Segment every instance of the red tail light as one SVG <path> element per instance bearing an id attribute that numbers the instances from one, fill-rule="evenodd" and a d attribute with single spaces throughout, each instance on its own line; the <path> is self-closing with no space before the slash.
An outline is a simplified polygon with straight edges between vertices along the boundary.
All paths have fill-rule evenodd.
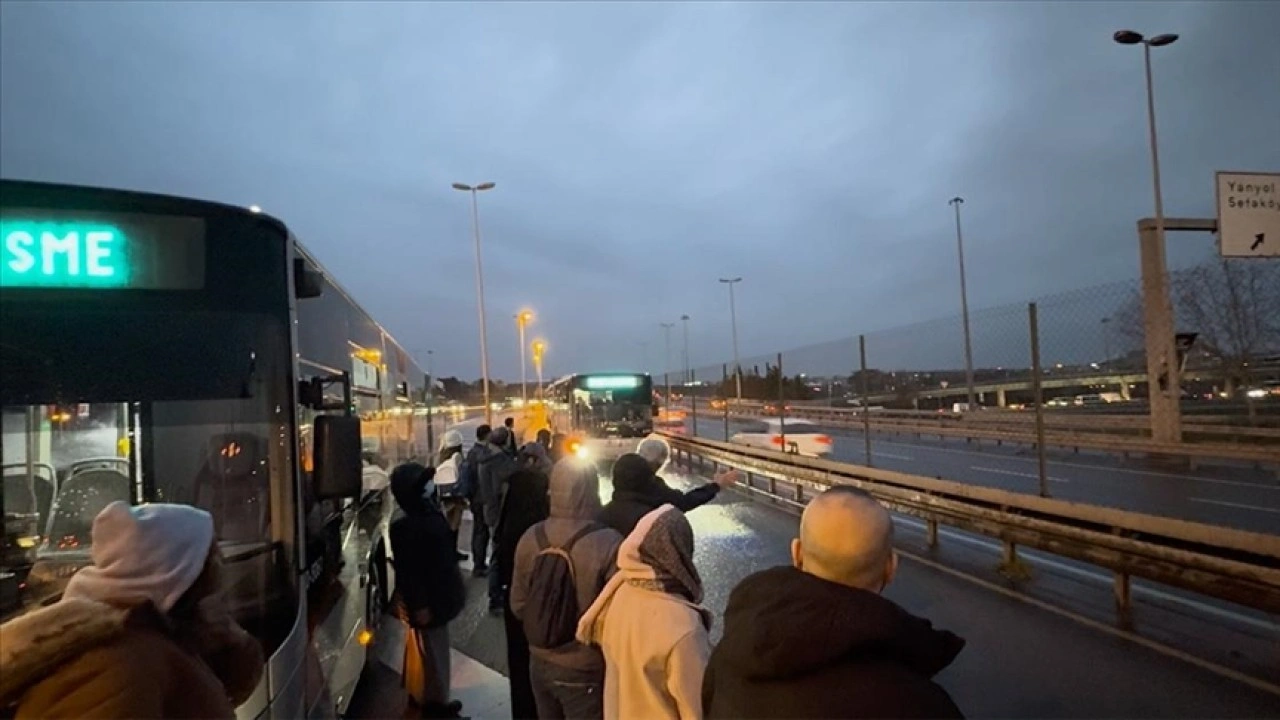
<path id="1" fill-rule="evenodd" d="M 783 440 L 780 435 L 772 435 L 771 438 L 771 443 L 774 445 L 782 446 Z"/>
<path id="2" fill-rule="evenodd" d="M 832 441 L 830 437 L 825 435 L 816 435 L 815 440 L 818 444 L 827 445 L 831 445 Z"/>

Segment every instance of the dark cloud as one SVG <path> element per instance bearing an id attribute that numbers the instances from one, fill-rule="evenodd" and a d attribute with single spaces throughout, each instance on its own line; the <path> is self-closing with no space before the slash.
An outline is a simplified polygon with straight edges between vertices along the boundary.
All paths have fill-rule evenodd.
<path id="1" fill-rule="evenodd" d="M 716 277 L 741 274 L 739 312 L 743 355 L 918 321 L 956 312 L 954 240 L 949 197 L 963 195 L 972 305 L 982 307 L 1136 276 L 1135 220 L 1152 212 L 1141 53 L 1109 40 L 1120 27 L 1185 36 L 1154 55 L 1166 203 L 1170 215 L 1211 215 L 1213 170 L 1277 170 L 1280 161 L 1280 4 L 1270 2 L 745 4 L 495 3 L 5 3 L 0 6 L 0 170 L 5 176 L 131 187 L 262 206 L 286 220 L 363 304 L 420 356 L 430 347 L 441 372 L 472 375 L 478 365 L 469 200 L 449 183 L 495 180 L 499 188 L 480 197 L 493 365 L 502 376 L 517 372 L 513 313 L 525 303 L 538 309 L 553 371 L 629 366 L 661 357 L 661 322 L 692 315 L 694 364 L 723 360 L 729 349 L 727 298 Z M 1174 264 L 1205 256 L 1211 241 L 1190 236 L 1171 243 Z"/>

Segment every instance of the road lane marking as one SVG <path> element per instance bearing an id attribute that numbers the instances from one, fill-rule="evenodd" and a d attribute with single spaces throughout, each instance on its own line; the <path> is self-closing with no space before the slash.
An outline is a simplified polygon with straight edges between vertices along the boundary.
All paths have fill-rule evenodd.
<path id="1" fill-rule="evenodd" d="M 873 448 L 872 457 L 873 460 L 880 457 L 905 461 L 910 461 L 914 459 L 909 456 L 900 455 L 882 452 L 875 452 Z"/>
<path id="2" fill-rule="evenodd" d="M 1280 514 L 1280 508 L 1270 508 L 1240 503 L 1200 498 L 1189 498 L 1190 501 L 1195 502 L 1222 506 L 1241 509 L 1246 509 L 1272 513 Z"/>
<path id="3" fill-rule="evenodd" d="M 970 466 L 972 470 L 997 474 L 1015 476 L 1034 479 L 1039 479 L 1039 474 L 1026 473 L 986 467 Z M 1049 476 L 1048 480 L 1061 483 L 1069 483 L 1070 480 L 1063 478 Z"/>
<path id="4" fill-rule="evenodd" d="M 1174 478 L 1215 484 L 1236 486 L 1276 491 L 1280 491 L 1280 483 L 1263 483 L 1244 481 L 1227 480 L 1154 471 L 1138 470 L 1120 467 L 1077 463 L 1052 459 L 1047 459 L 1049 466 L 1072 467 L 1098 471 Z M 976 455 L 988 458 L 997 457 L 1005 459 L 1029 462 L 1037 462 L 1037 458 L 1018 455 L 995 455 L 991 453 L 883 440 L 878 440 L 874 442 L 890 445 L 958 454 Z"/>
<path id="5" fill-rule="evenodd" d="M 1153 597 L 1247 625 L 1272 633 L 1280 629 L 1280 624 L 1269 620 L 1263 620 L 1151 587 L 1135 578 L 1131 585 L 1134 593 Z M 1069 574 L 1107 584 L 1112 582 L 1111 576 L 1071 565 L 1046 557 L 1033 551 L 1023 551 L 1019 556 L 1033 563 L 1053 568 Z M 946 529 L 940 529 L 939 534 L 949 539 L 995 552 L 1002 552 L 1002 547 L 994 542 Z M 926 530 L 926 523 L 913 518 L 894 515 L 896 521 L 916 528 L 921 531 Z"/>

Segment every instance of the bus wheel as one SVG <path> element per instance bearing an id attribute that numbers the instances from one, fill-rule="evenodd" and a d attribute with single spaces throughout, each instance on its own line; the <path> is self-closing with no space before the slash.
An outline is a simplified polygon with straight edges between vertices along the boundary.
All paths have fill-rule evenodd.
<path id="1" fill-rule="evenodd" d="M 384 588 L 384 580 L 385 574 L 382 556 L 380 551 L 371 565 L 366 588 L 366 626 L 372 630 L 378 628 L 386 610 L 386 594 Z"/>

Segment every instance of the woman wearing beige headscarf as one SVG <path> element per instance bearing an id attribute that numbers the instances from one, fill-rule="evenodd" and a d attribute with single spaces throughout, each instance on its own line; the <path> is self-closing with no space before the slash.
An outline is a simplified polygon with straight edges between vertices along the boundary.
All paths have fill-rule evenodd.
<path id="1" fill-rule="evenodd" d="M 684 514 L 671 505 L 664 505 L 644 516 L 618 550 L 618 569 L 579 622 L 577 636 L 580 643 L 600 646 L 605 657 L 604 718 L 665 718 L 695 720 L 702 717 L 701 686 L 710 651 L 711 612 L 700 606 L 703 594 L 701 579 L 693 563 L 694 535 Z"/>

